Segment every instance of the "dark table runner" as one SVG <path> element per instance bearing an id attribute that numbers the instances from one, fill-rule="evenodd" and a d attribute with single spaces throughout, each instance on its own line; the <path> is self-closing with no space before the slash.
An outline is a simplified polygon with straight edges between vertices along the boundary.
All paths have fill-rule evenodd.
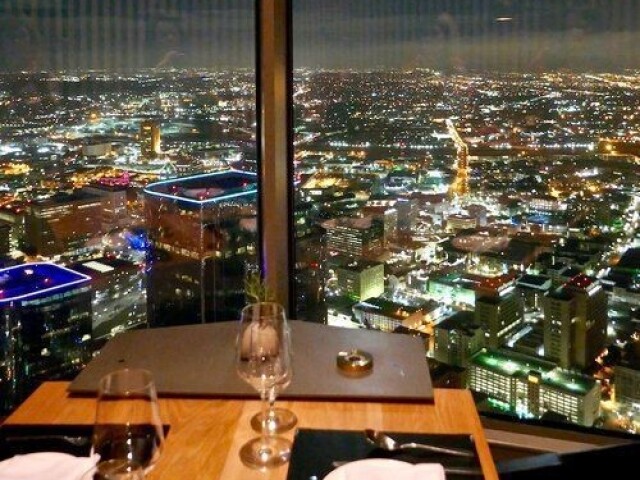
<path id="1" fill-rule="evenodd" d="M 59 452 L 81 457 L 90 455 L 93 425 L 49 425 L 5 424 L 0 427 L 0 461 L 7 459 L 15 455 L 42 452 Z M 163 425 L 165 439 L 171 428 L 167 425 Z"/>
<path id="2" fill-rule="evenodd" d="M 335 468 L 331 463 L 335 461 L 351 461 L 369 458 L 387 458 L 414 463 L 439 463 L 446 467 L 470 467 L 481 468 L 473 440 L 469 435 L 435 434 L 407 433 L 387 432 L 395 439 L 402 443 L 408 442 L 427 443 L 438 446 L 464 449 L 475 452 L 475 458 L 459 457 L 415 450 L 399 452 L 388 452 L 378 449 L 367 442 L 363 431 L 320 430 L 300 429 L 295 437 L 288 473 L 287 480 L 309 480 L 315 477 L 321 480 Z M 476 476 L 447 474 L 447 480 L 476 480 L 483 479 L 481 475 Z"/>
<path id="3" fill-rule="evenodd" d="M 0 460 L 5 460 L 15 455 L 49 451 L 67 453 L 76 456 L 89 456 L 91 447 L 92 425 L 2 425 L 0 429 Z M 71 437 L 71 441 L 64 439 L 65 436 Z"/>

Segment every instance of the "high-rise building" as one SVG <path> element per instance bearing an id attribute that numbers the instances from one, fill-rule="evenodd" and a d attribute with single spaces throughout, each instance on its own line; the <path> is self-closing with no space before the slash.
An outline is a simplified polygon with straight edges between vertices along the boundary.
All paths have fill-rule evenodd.
<path id="1" fill-rule="evenodd" d="M 139 131 L 141 155 L 143 159 L 148 160 L 156 158 L 161 153 L 160 146 L 160 129 L 158 123 L 152 120 L 146 120 L 141 122 Z"/>
<path id="2" fill-rule="evenodd" d="M 76 372 L 91 358 L 91 328 L 92 316 L 91 293 L 89 284 L 90 278 L 67 268 L 48 263 L 30 263 L 7 268 L 0 270 L 0 365 L 0 397 L 5 403 L 4 408 L 13 400 L 17 400 L 33 386 L 43 379 L 62 378 Z"/>
<path id="3" fill-rule="evenodd" d="M 122 185 L 93 184 L 83 189 L 86 192 L 101 198 L 102 202 L 101 220 L 102 226 L 102 231 L 106 232 L 116 228 L 126 226 L 127 220 L 127 187 Z"/>
<path id="4" fill-rule="evenodd" d="M 475 311 L 475 321 L 485 330 L 486 344 L 489 348 L 497 348 L 505 344 L 509 336 L 515 332 L 523 320 L 524 316 L 524 308 L 522 299 L 515 290 L 515 283 L 512 277 L 506 275 L 498 277 L 484 279 L 478 286 L 476 290 Z"/>
<path id="5" fill-rule="evenodd" d="M 146 275 L 143 269 L 136 263 L 119 258 L 108 258 L 104 257 L 72 265 L 72 269 L 91 278 L 91 283 L 93 311 L 92 334 L 93 338 L 102 338 L 107 337 L 116 332 L 139 327 L 147 324 L 146 279 Z"/>
<path id="6" fill-rule="evenodd" d="M 447 364 L 462 367 L 467 367 L 470 358 L 484 346 L 484 330 L 476 323 L 473 311 L 459 311 L 450 317 L 438 323 L 434 328 L 434 334 L 435 338 L 434 347 L 434 358 L 439 361 Z"/>
<path id="7" fill-rule="evenodd" d="M 615 389 L 616 401 L 621 402 L 640 403 L 640 362 L 637 358 L 632 362 L 625 362 L 619 365 L 616 365 L 614 369 L 615 383 Z"/>
<path id="8" fill-rule="evenodd" d="M 585 368 L 590 365 L 603 350 L 606 342 L 606 334 L 608 315 L 607 309 L 608 303 L 608 296 L 597 279 L 580 274 L 557 289 L 548 293 L 544 300 L 544 332 L 545 356 L 556 361 L 564 368 Z"/>
<path id="9" fill-rule="evenodd" d="M 398 223 L 398 214 L 397 209 L 381 205 L 366 205 L 362 210 L 364 215 L 367 216 L 371 215 L 375 219 L 382 222 L 384 226 L 383 242 L 384 246 L 388 245 L 389 241 L 397 235 Z"/>
<path id="10" fill-rule="evenodd" d="M 364 260 L 347 260 L 336 267 L 336 274 L 338 286 L 343 294 L 351 297 L 356 300 L 365 300 L 369 298 L 376 297 L 384 293 L 384 264 L 380 263 L 371 262 Z"/>
<path id="11" fill-rule="evenodd" d="M 336 253 L 356 258 L 374 256 L 381 253 L 383 247 L 384 229 L 384 223 L 370 216 L 359 218 L 346 217 L 325 221 L 322 226 L 326 229 L 326 245 L 329 252 Z"/>
<path id="12" fill-rule="evenodd" d="M 523 299 L 525 309 L 532 310 L 540 310 L 542 307 L 542 300 L 546 292 L 548 292 L 552 285 L 550 277 L 541 275 L 525 274 L 516 280 L 516 289 Z"/>
<path id="13" fill-rule="evenodd" d="M 244 303 L 244 280 L 248 267 L 256 264 L 257 234 L 256 212 L 257 191 L 256 174 L 229 170 L 208 174 L 174 179 L 151 184 L 145 188 L 145 216 L 152 248 L 148 265 L 147 291 L 149 324 L 153 326 L 207 322 L 236 319 Z"/>
<path id="14" fill-rule="evenodd" d="M 590 377 L 558 368 L 554 363 L 541 360 L 510 352 L 501 352 L 483 349 L 471 358 L 468 377 L 468 388 L 487 395 L 491 398 L 506 403 L 514 413 L 539 417 L 552 413 L 558 414 L 571 422 L 588 426 L 592 426 L 599 413 L 601 395 L 599 382 Z"/>
<path id="15" fill-rule="evenodd" d="M 11 233 L 12 227 L 10 223 L 0 220 L 0 256 L 6 255 L 10 252 L 11 248 Z"/>
<path id="16" fill-rule="evenodd" d="M 72 255 L 82 253 L 87 246 L 87 240 L 102 233 L 102 202 L 100 198 L 92 194 L 78 190 L 71 193 L 60 192 L 44 200 L 36 201 L 29 206 L 25 221 L 25 235 L 27 243 L 36 249 L 38 254 L 48 256 L 63 254 Z"/>

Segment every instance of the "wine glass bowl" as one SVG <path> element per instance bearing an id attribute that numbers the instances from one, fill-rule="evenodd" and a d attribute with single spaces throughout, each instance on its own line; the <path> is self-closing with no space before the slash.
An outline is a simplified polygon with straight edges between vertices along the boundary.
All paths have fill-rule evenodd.
<path id="1" fill-rule="evenodd" d="M 110 460 L 125 460 L 139 464 L 148 472 L 158 460 L 164 444 L 164 434 L 158 406 L 156 389 L 150 372 L 142 369 L 123 369 L 111 373 L 102 378 L 99 384 L 98 397 L 92 442 L 92 453 L 99 453 L 102 462 Z"/>
<path id="2" fill-rule="evenodd" d="M 262 400 L 262 418 L 268 418 L 269 406 L 275 401 L 276 389 L 279 384 L 286 384 L 291 375 L 290 343 L 288 337 L 288 329 L 283 307 L 275 303 L 266 302 L 249 305 L 242 310 L 236 347 L 236 368 L 240 377 L 259 392 Z M 289 460 L 291 444 L 287 439 L 271 436 L 273 432 L 266 428 L 266 422 L 261 422 L 261 436 L 246 443 L 239 452 L 242 462 L 253 468 L 268 468 L 284 464 Z"/>

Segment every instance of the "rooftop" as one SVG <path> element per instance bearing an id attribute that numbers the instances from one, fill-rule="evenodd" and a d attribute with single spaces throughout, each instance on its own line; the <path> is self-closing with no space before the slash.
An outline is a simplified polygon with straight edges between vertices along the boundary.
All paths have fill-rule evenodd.
<path id="1" fill-rule="evenodd" d="M 61 205 L 77 203 L 81 203 L 102 202 L 98 195 L 82 190 L 75 190 L 71 192 L 57 192 L 53 195 L 49 197 L 34 201 L 32 204 L 35 208 L 41 207 L 39 208 L 53 207 Z"/>
<path id="2" fill-rule="evenodd" d="M 338 227 L 354 229 L 359 230 L 367 230 L 371 228 L 373 220 L 373 216 L 367 216 L 362 218 L 354 217 L 344 217 L 328 220 L 322 223 L 322 227 L 326 229 L 330 229 Z"/>
<path id="3" fill-rule="evenodd" d="M 566 287 L 570 287 L 575 289 L 586 290 L 590 288 L 597 280 L 595 277 L 591 277 L 584 274 L 579 274 L 568 281 L 565 285 Z"/>
<path id="4" fill-rule="evenodd" d="M 18 265 L 0 270 L 0 305 L 18 301 L 29 300 L 46 296 L 55 291 L 80 285 L 90 281 L 90 277 L 67 268 L 49 263 L 39 262 Z"/>
<path id="5" fill-rule="evenodd" d="M 533 288 L 545 290 L 549 288 L 551 284 L 551 281 L 549 277 L 541 275 L 525 274 L 519 278 L 516 282 L 518 286 L 533 287 Z"/>
<path id="6" fill-rule="evenodd" d="M 402 320 L 415 313 L 421 311 L 425 313 L 432 311 L 439 307 L 439 303 L 431 300 L 424 301 L 420 305 L 416 304 L 411 305 L 406 303 L 401 303 L 379 297 L 374 297 L 360 302 L 353 307 L 360 310 L 370 312 L 379 312 L 384 315 L 394 319 Z"/>
<path id="7" fill-rule="evenodd" d="M 197 205 L 216 203 L 228 199 L 257 194 L 257 177 L 255 173 L 233 170 L 224 171 L 187 177 L 182 177 L 150 184 L 143 190 L 147 195 L 185 202 Z"/>
<path id="8" fill-rule="evenodd" d="M 596 385 L 596 381 L 589 377 L 560 369 L 553 363 L 518 354 L 483 349 L 471 358 L 471 363 L 505 376 L 526 379 L 532 371 L 541 374 L 541 383 L 546 386 L 572 394 L 585 395 Z"/>
<path id="9" fill-rule="evenodd" d="M 380 266 L 384 266 L 384 264 L 377 262 L 370 261 L 365 259 L 357 259 L 357 260 L 341 257 L 341 260 L 337 266 L 336 269 L 347 270 L 357 272 L 362 272 L 371 268 Z"/>
<path id="10" fill-rule="evenodd" d="M 640 270 L 640 248 L 629 248 L 623 255 L 615 267 L 621 269 L 636 270 Z"/>
<path id="11" fill-rule="evenodd" d="M 460 331 L 468 335 L 473 335 L 474 331 L 481 327 L 475 322 L 475 316 L 473 311 L 469 311 L 463 310 L 456 313 L 440 322 L 436 326 L 436 328 L 451 331 Z"/>

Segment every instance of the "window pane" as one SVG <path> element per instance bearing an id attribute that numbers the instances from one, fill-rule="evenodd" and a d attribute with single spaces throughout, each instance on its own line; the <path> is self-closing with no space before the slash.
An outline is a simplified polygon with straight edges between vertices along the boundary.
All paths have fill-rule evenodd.
<path id="1" fill-rule="evenodd" d="M 638 428 L 640 395 L 639 293 L 640 289 L 639 192 L 640 134 L 639 5 L 636 1 L 470 0 L 427 1 L 357 0 L 346 2 L 296 0 L 293 7 L 295 143 L 296 315 L 310 321 L 418 335 L 424 339 L 436 384 L 472 388 L 482 409 L 532 419 L 549 419 L 633 431 Z"/>
<path id="2" fill-rule="evenodd" d="M 115 334 L 127 329 L 233 319 L 244 303 L 243 276 L 257 264 L 256 177 L 256 95 L 254 2 L 249 0 L 129 0 L 17 1 L 2 2 L 0 9 L 0 251 L 0 411 L 11 407 L 41 379 L 72 376 L 90 357 L 93 349 Z"/>

